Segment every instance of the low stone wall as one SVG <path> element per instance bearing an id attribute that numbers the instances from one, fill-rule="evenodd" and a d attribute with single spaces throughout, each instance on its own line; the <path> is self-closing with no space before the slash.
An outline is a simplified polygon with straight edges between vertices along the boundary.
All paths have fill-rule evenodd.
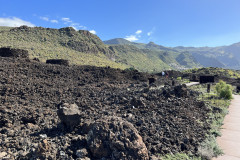
<path id="1" fill-rule="evenodd" d="M 20 49 L 16 49 L 7 47 L 2 47 L 4 48 L 0 48 L 0 56 L 3 57 L 7 57 L 22 58 L 29 58 L 29 55 L 27 50 Z"/>
<path id="2" fill-rule="evenodd" d="M 50 59 L 46 61 L 46 63 L 51 64 L 55 64 L 62 65 L 69 66 L 69 61 L 68 60 L 60 59 Z"/>

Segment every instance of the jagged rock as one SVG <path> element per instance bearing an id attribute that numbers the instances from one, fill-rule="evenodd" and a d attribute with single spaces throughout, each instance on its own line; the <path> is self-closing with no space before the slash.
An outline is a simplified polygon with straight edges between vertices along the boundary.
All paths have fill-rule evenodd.
<path id="1" fill-rule="evenodd" d="M 42 140 L 39 144 L 38 143 L 37 154 L 42 155 L 47 155 L 45 154 L 49 151 L 50 147 L 47 140 L 46 139 Z"/>
<path id="2" fill-rule="evenodd" d="M 85 149 L 87 148 L 83 148 L 76 151 L 76 156 L 79 158 L 85 158 L 88 154 L 87 150 Z"/>
<path id="3" fill-rule="evenodd" d="M 39 58 L 35 58 L 37 57 L 33 58 L 34 61 L 39 62 L 40 62 Z"/>
<path id="4" fill-rule="evenodd" d="M 62 122 L 64 124 L 68 127 L 73 128 L 75 126 L 80 124 L 81 113 L 76 104 L 72 104 L 64 103 L 63 104 L 59 104 L 59 108 L 57 112 L 58 116 Z"/>
<path id="5" fill-rule="evenodd" d="M 135 107 L 141 106 L 145 106 L 144 102 L 143 102 L 142 98 L 138 99 L 135 97 L 134 96 L 130 102 L 131 105 Z"/>
<path id="6" fill-rule="evenodd" d="M 2 152 L 1 151 L 0 156 L 1 159 L 5 157 L 6 155 L 7 157 L 7 152 Z"/>
<path id="7" fill-rule="evenodd" d="M 174 87 L 174 91 L 176 96 L 179 97 L 186 97 L 190 94 L 189 93 L 187 89 L 187 87 L 184 83 L 183 85 L 179 85 Z"/>
<path id="8" fill-rule="evenodd" d="M 99 159 L 103 158 L 120 159 L 125 159 L 134 160 L 136 159 L 141 160 L 145 160 L 149 159 L 148 152 L 147 148 L 143 142 L 142 138 L 138 133 L 138 132 L 134 126 L 130 123 L 121 119 L 122 118 L 116 117 L 104 117 L 94 122 L 96 123 L 93 123 L 92 127 L 88 134 L 88 138 L 87 143 L 93 157 Z"/>

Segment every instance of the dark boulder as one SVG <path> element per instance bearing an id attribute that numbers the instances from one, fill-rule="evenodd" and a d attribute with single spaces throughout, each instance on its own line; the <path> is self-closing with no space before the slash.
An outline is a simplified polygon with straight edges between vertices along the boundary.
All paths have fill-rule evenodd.
<path id="1" fill-rule="evenodd" d="M 77 105 L 76 104 L 72 104 L 64 103 L 63 104 L 59 104 L 59 108 L 57 112 L 57 114 L 63 124 L 65 124 L 67 127 L 72 128 L 80 124 L 81 114 L 80 110 L 79 110 Z"/>
<path id="2" fill-rule="evenodd" d="M 134 159 L 143 160 L 149 160 L 148 151 L 143 141 L 141 136 L 138 133 L 137 129 L 130 123 L 118 117 L 102 117 L 104 118 L 98 120 L 94 123 L 93 123 L 91 128 L 88 134 L 88 138 L 87 143 L 92 156 L 97 159 L 105 158 L 110 159 L 121 159 L 136 160 Z"/>
<path id="3" fill-rule="evenodd" d="M 180 97 L 187 97 L 189 94 L 189 90 L 188 92 L 187 87 L 184 83 L 183 85 L 179 85 L 174 87 L 175 96 Z"/>
<path id="4" fill-rule="evenodd" d="M 152 77 L 150 78 L 148 78 L 149 84 L 150 85 L 154 84 L 156 82 L 156 78 Z"/>
<path id="5" fill-rule="evenodd" d="M 237 93 L 240 93 L 240 86 L 239 84 L 236 88 Z"/>

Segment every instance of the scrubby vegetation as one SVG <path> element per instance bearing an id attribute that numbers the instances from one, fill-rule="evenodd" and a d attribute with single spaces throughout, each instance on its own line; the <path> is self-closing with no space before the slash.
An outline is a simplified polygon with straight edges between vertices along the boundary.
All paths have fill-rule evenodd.
<path id="1" fill-rule="evenodd" d="M 211 159 L 211 158 L 219 155 L 222 154 L 222 151 L 218 146 L 216 142 L 216 137 L 221 135 L 220 131 L 220 127 L 224 124 L 223 123 L 224 118 L 228 112 L 227 108 L 230 104 L 230 100 L 228 99 L 220 98 L 218 92 L 217 93 L 218 88 L 223 88 L 223 90 L 227 89 L 228 91 L 228 87 L 225 86 L 227 86 L 231 87 L 224 82 L 220 81 L 221 82 L 215 85 L 212 85 L 212 89 L 210 93 L 207 93 L 207 85 L 205 84 L 203 85 L 191 86 L 192 89 L 200 92 L 199 99 L 205 101 L 210 110 L 208 114 L 209 118 L 209 123 L 211 124 L 211 128 L 209 134 L 208 134 L 206 139 L 201 144 L 198 150 L 199 150 L 199 155 L 207 159 Z M 199 123 L 203 123 L 200 120 Z M 217 87 L 217 86 L 221 86 L 222 87 Z"/>
<path id="2" fill-rule="evenodd" d="M 221 77 L 225 76 L 223 77 L 234 78 L 240 78 L 240 72 L 236 70 L 227 69 L 212 67 L 209 67 L 205 68 L 195 68 L 183 71 L 186 73 L 201 74 L 205 75 L 203 74 L 217 75 Z"/>
<path id="3" fill-rule="evenodd" d="M 168 154 L 162 157 L 161 156 L 161 160 L 201 160 L 201 158 L 200 157 L 190 156 L 184 153 L 179 153 L 175 154 Z"/>
<path id="4" fill-rule="evenodd" d="M 216 89 L 216 91 L 219 97 L 221 98 L 228 99 L 232 99 L 232 89 L 231 85 L 227 84 L 225 84 L 227 83 L 221 80 L 218 84 L 217 82 Z"/>

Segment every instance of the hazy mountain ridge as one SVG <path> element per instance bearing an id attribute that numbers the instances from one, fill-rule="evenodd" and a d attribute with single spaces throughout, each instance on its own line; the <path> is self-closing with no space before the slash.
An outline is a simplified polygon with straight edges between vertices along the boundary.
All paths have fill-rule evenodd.
<path id="1" fill-rule="evenodd" d="M 125 39 L 116 41 L 114 39 L 112 40 L 104 41 L 105 44 L 112 45 L 115 41 L 115 45 L 123 45 L 127 44 L 129 45 L 133 45 L 139 48 L 145 48 L 156 51 L 163 51 L 170 52 L 172 55 L 177 54 L 177 58 L 176 56 L 175 59 L 180 65 L 187 67 L 191 67 L 190 68 L 198 66 L 209 67 L 220 67 L 234 69 L 240 69 L 240 43 L 236 43 L 229 46 L 211 47 L 185 47 L 181 46 L 175 47 L 167 47 L 155 44 L 154 42 L 149 42 L 148 44 L 129 42 L 127 43 Z M 166 55 L 159 55 L 161 60 L 167 63 L 168 64 L 172 63 L 171 62 L 166 60 Z M 188 57 L 184 62 L 182 55 L 184 53 L 190 53 L 187 55 L 191 57 Z M 172 62 L 174 62 L 173 57 L 172 58 Z M 121 42 L 124 41 L 124 43 Z M 168 55 L 170 55 L 169 52 Z"/>
<path id="2" fill-rule="evenodd" d="M 240 69 L 240 43 L 236 43 L 228 46 L 210 47 L 175 47 L 173 48 L 179 51 L 187 51 L 191 53 L 203 66 L 210 67 L 210 66 L 215 67 L 223 67 L 233 69 Z M 211 62 L 212 63 L 207 63 L 207 61 Z"/>
<path id="3" fill-rule="evenodd" d="M 104 43 L 112 47 L 120 46 L 124 46 L 130 48 L 135 48 L 135 54 L 134 51 L 131 51 L 131 54 L 136 56 L 137 57 L 141 54 L 146 54 L 150 63 L 161 63 L 159 64 L 150 64 L 155 66 L 152 71 L 158 71 L 158 68 L 162 68 L 159 65 L 163 66 L 164 63 L 164 69 L 169 69 L 171 68 L 179 70 L 197 67 L 201 67 L 201 66 L 192 54 L 189 53 L 185 51 L 178 51 L 172 48 L 166 47 L 159 45 L 158 45 L 153 42 L 149 42 L 148 44 L 131 42 L 124 39 L 117 38 L 119 39 L 114 39 L 106 41 L 104 41 Z M 122 54 L 120 53 L 126 52 L 122 50 L 118 50 L 117 53 Z M 124 57 L 119 56 L 123 59 L 128 57 L 126 56 L 122 56 Z M 129 61 L 126 58 L 125 61 Z M 168 66 L 169 68 L 166 67 Z"/>

